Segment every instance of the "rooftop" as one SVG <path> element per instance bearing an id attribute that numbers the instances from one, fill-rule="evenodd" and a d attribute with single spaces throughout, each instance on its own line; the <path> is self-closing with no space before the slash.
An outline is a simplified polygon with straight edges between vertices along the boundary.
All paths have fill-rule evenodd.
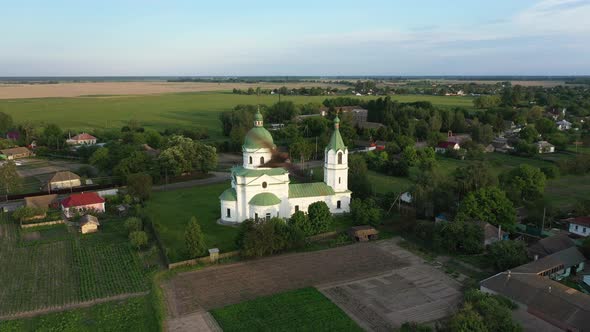
<path id="1" fill-rule="evenodd" d="M 254 196 L 249 202 L 250 205 L 261 206 L 271 206 L 279 204 L 281 201 L 277 196 L 271 193 L 266 192 L 264 193 L 260 193 Z"/>
<path id="2" fill-rule="evenodd" d="M 65 207 L 73 207 L 84 206 L 94 204 L 104 203 L 106 201 L 95 192 L 88 192 L 86 193 L 79 193 L 73 194 L 66 198 L 61 201 L 61 205 Z"/>
<path id="3" fill-rule="evenodd" d="M 309 183 L 289 184 L 289 198 L 314 197 L 334 195 L 335 193 L 332 187 L 329 186 L 323 182 L 317 182 L 313 183 Z"/>
<path id="4" fill-rule="evenodd" d="M 228 188 L 219 196 L 220 200 L 225 201 L 237 201 L 237 196 L 236 192 L 234 188 Z"/>
<path id="5" fill-rule="evenodd" d="M 59 171 L 61 172 L 56 172 L 51 178 L 49 181 L 50 183 L 57 182 L 70 181 L 75 180 L 79 180 L 80 178 L 78 175 L 70 171 Z"/>
<path id="6" fill-rule="evenodd" d="M 25 206 L 29 207 L 38 208 L 46 208 L 55 203 L 57 203 L 57 194 L 53 194 L 49 195 L 35 196 L 26 197 L 24 198 L 25 202 Z"/>
<path id="7" fill-rule="evenodd" d="M 258 177 L 264 175 L 275 176 L 288 174 L 288 170 L 284 168 L 280 167 L 264 169 L 248 169 L 241 166 L 236 166 L 231 169 L 233 175 L 237 176 L 252 177 Z"/>

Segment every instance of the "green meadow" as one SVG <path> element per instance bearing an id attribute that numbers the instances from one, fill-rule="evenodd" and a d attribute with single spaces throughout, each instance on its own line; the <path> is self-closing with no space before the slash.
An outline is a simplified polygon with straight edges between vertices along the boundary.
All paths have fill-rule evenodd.
<path id="1" fill-rule="evenodd" d="M 205 92 L 203 93 L 179 93 L 144 95 L 106 96 L 89 96 L 70 98 L 5 99 L 0 101 L 0 110 L 11 115 L 16 122 L 33 121 L 37 123 L 56 123 L 66 129 L 91 131 L 94 129 L 119 128 L 130 120 L 137 120 L 145 127 L 157 129 L 176 128 L 206 128 L 213 139 L 221 136 L 220 113 L 231 109 L 240 104 L 262 104 L 271 105 L 279 100 L 278 95 L 240 95 L 229 92 Z M 441 108 L 458 106 L 472 109 L 472 99 L 467 97 L 402 95 L 397 95 L 391 97 L 401 102 L 428 101 Z M 321 103 L 327 96 L 281 96 L 281 100 L 290 100 L 297 104 L 312 102 Z M 367 100 L 376 97 L 364 96 L 359 98 Z"/>

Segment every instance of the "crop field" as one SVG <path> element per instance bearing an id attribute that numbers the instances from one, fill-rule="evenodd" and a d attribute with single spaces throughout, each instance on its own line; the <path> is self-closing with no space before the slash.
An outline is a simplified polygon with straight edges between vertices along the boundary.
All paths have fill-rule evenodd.
<path id="1" fill-rule="evenodd" d="M 321 293 L 314 288 L 304 288 L 275 295 L 264 297 L 214 310 L 211 313 L 224 331 L 228 332 L 233 331 L 361 331 L 363 330 L 339 308 Z"/>
<path id="2" fill-rule="evenodd" d="M 163 243 L 166 248 L 166 253 L 171 263 L 189 259 L 185 246 L 184 235 L 186 227 L 192 216 L 196 217 L 203 231 L 207 248 L 219 248 L 221 252 L 225 252 L 237 249 L 234 241 L 238 231 L 235 227 L 220 225 L 216 222 L 219 217 L 219 195 L 230 186 L 229 182 L 225 183 L 161 192 L 155 192 L 145 208 L 151 217 Z"/>
<path id="3" fill-rule="evenodd" d="M 233 109 L 237 104 L 264 104 L 271 105 L 279 100 L 278 95 L 265 95 L 259 96 L 234 94 L 230 92 L 204 92 L 200 93 L 170 93 L 166 94 L 119 96 L 115 98 L 96 97 L 49 98 L 27 99 L 10 99 L 0 100 L 0 110 L 11 115 L 16 122 L 33 121 L 37 123 L 56 123 L 65 129 L 90 131 L 94 129 L 119 128 L 131 120 L 137 120 L 143 126 L 160 130 L 173 127 L 207 129 L 212 138 L 219 138 L 221 134 L 221 124 L 218 117 L 221 112 Z M 402 102 L 409 102 L 427 100 L 440 107 L 458 107 L 472 108 L 472 98 L 466 97 L 405 95 L 396 95 L 391 97 Z M 327 96 L 281 96 L 281 100 L 290 100 L 298 104 L 313 102 L 321 103 Z M 365 100 L 375 98 L 364 96 Z"/>
<path id="4" fill-rule="evenodd" d="M 31 243 L 22 243 L 20 231 L 17 225 L 5 215 L 0 215 L 0 267 L 0 285 L 0 316 L 21 312 L 59 306 L 121 294 L 144 291 L 149 289 L 147 274 L 139 258 L 126 242 L 111 234 L 99 234 L 87 235 L 83 239 L 71 229 L 64 239 L 63 225 L 58 225 L 55 232 L 48 227 L 39 230 L 39 235 L 49 234 L 49 238 L 36 240 Z"/>
<path id="5" fill-rule="evenodd" d="M 121 301 L 108 302 L 86 308 L 76 309 L 64 312 L 53 313 L 31 318 L 6 321 L 0 321 L 0 332 L 33 331 L 67 331 L 71 332 L 84 331 L 144 331 L 148 332 L 160 330 L 157 322 L 154 316 L 153 309 L 148 296 L 140 296 Z"/>

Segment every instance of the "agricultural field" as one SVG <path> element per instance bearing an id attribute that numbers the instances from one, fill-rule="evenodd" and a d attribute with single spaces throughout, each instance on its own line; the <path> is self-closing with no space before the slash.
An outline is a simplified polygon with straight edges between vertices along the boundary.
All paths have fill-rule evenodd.
<path id="1" fill-rule="evenodd" d="M 206 129 L 212 138 L 221 138 L 221 124 L 218 117 L 221 112 L 233 109 L 237 104 L 265 104 L 270 105 L 278 101 L 278 95 L 240 95 L 229 92 L 203 92 L 201 93 L 174 93 L 151 95 L 139 95 L 108 97 L 101 96 L 89 97 L 60 98 L 18 99 L 0 100 L 0 110 L 11 115 L 15 122 L 35 121 L 37 123 L 58 123 L 62 128 L 76 131 L 112 128 L 120 128 L 130 120 L 138 120 L 143 126 L 160 130 L 168 128 L 193 128 Z M 472 99 L 467 97 L 404 95 L 396 95 L 391 97 L 401 102 L 428 101 L 439 107 L 456 107 L 473 108 Z M 321 103 L 327 96 L 281 96 L 281 100 L 290 100 L 298 104 L 313 102 Z M 367 100 L 375 97 L 358 97 Z"/>
<path id="2" fill-rule="evenodd" d="M 196 217 L 204 233 L 207 248 L 217 247 L 223 252 L 231 251 L 237 249 L 234 242 L 238 229 L 234 227 L 221 225 L 216 222 L 219 217 L 219 195 L 230 186 L 229 181 L 225 183 L 154 193 L 147 204 L 146 211 L 151 217 L 157 231 L 166 249 L 166 254 L 171 263 L 189 259 L 184 243 L 184 235 L 186 227 L 192 216 Z"/>
<path id="3" fill-rule="evenodd" d="M 112 225 L 95 234 L 81 236 L 74 230 L 63 225 L 21 231 L 16 223 L 5 214 L 0 214 L 0 267 L 0 285 L 0 316 L 9 315 L 25 311 L 37 310 L 77 303 L 116 295 L 141 292 L 149 290 L 148 272 L 138 255 L 131 249 L 124 231 L 117 225 Z M 101 220 L 102 225 L 121 224 L 121 220 Z"/>
<path id="4" fill-rule="evenodd" d="M 228 332 L 233 331 L 361 331 L 363 330 L 339 308 L 321 293 L 314 288 L 304 288 L 275 295 L 264 297 L 214 310 L 211 313 L 224 331 Z"/>
<path id="5" fill-rule="evenodd" d="M 71 332 L 84 331 L 156 331 L 160 330 L 154 314 L 152 305 L 149 296 L 140 296 L 121 301 L 109 302 L 95 305 L 91 307 L 76 309 L 69 311 L 48 314 L 32 318 L 6 321 L 0 321 L 0 332 L 33 331 L 67 331 Z"/>

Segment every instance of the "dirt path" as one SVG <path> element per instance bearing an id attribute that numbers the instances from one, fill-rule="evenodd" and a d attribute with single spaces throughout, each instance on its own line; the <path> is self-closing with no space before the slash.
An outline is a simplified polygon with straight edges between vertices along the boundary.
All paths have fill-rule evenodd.
<path id="1" fill-rule="evenodd" d="M 130 298 L 147 295 L 150 292 L 146 291 L 145 292 L 129 293 L 103 298 L 83 302 L 73 303 L 61 306 L 58 306 L 35 310 L 17 313 L 15 314 L 0 316 L 0 320 L 10 320 L 34 317 L 37 316 L 50 313 L 70 310 L 80 308 L 90 307 L 91 306 L 102 303 L 120 300 L 124 300 Z"/>

